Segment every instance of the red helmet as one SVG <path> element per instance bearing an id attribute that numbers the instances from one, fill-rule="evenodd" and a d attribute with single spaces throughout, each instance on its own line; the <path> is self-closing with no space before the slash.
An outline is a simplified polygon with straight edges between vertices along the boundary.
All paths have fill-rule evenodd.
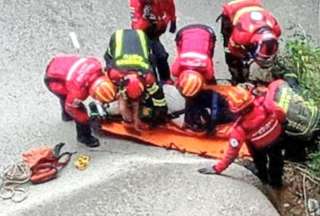
<path id="1" fill-rule="evenodd" d="M 278 43 L 278 39 L 273 32 L 272 32 L 268 30 L 264 29 L 260 31 L 253 35 L 251 42 L 254 46 L 252 51 L 252 55 L 255 60 L 257 64 L 264 68 L 268 68 L 268 67 L 272 66 L 275 57 L 278 50 L 279 45 Z"/>
<path id="2" fill-rule="evenodd" d="M 89 90 L 89 92 L 90 96 L 99 101 L 104 103 L 108 103 L 114 100 L 116 96 L 116 88 L 114 84 L 112 82 L 107 76 L 103 75 L 104 76 L 101 76 L 94 81 Z"/>
<path id="3" fill-rule="evenodd" d="M 190 97 L 191 97 L 197 94 L 201 89 L 204 83 L 204 79 L 202 75 L 198 72 L 193 70 L 184 70 L 180 75 L 177 81 L 177 86 L 183 96 Z"/>
<path id="4" fill-rule="evenodd" d="M 108 70 L 107 73 L 112 82 L 116 84 L 120 84 L 118 83 L 123 79 L 124 75 L 124 73 L 123 73 L 119 70 L 112 68 Z"/>
<path id="5" fill-rule="evenodd" d="M 139 78 L 138 75 L 133 73 L 134 74 L 129 74 L 124 77 L 124 90 L 126 94 L 129 99 L 136 100 L 143 94 L 144 90 L 144 86 L 142 82 Z"/>

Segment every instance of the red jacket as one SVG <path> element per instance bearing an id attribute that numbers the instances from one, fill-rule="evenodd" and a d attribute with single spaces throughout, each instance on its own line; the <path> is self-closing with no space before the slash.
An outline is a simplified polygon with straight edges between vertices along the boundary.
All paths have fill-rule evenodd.
<path id="1" fill-rule="evenodd" d="M 263 28 L 268 28 L 278 39 L 281 34 L 281 29 L 277 21 L 270 11 L 264 9 L 260 0 L 244 0 L 242 1 L 233 1 L 224 5 L 223 8 L 223 15 L 231 21 L 232 25 L 232 30 L 231 35 L 229 41 L 228 48 L 231 54 L 242 58 L 246 56 L 246 48 L 250 47 L 252 38 L 259 30 Z"/>
<path id="2" fill-rule="evenodd" d="M 282 125 L 285 121 L 285 113 L 281 108 L 277 106 L 273 99 L 274 99 L 275 91 L 276 87 L 282 84 L 283 80 L 279 80 L 274 82 L 269 85 L 268 92 L 265 96 L 257 97 L 254 102 L 252 110 L 248 113 L 241 117 L 235 125 L 229 136 L 229 145 L 226 153 L 223 159 L 218 162 L 213 168 L 217 173 L 221 173 L 225 169 L 236 159 L 243 144 L 244 143 L 248 144 L 248 148 L 262 149 L 267 147 L 272 144 L 279 137 L 283 131 L 283 127 Z"/>
<path id="3" fill-rule="evenodd" d="M 89 89 L 92 83 L 99 77 L 103 75 L 102 70 L 102 66 L 99 60 L 93 57 L 82 58 L 78 56 L 72 55 L 58 55 L 52 59 L 47 67 L 46 71 L 45 80 L 47 84 L 49 89 L 55 94 L 66 98 L 65 106 L 65 110 L 72 116 L 74 120 L 80 123 L 88 123 L 88 116 L 86 111 L 80 102 L 84 101 L 89 95 Z"/>
<path id="4" fill-rule="evenodd" d="M 145 31 L 150 28 L 152 24 L 156 24 L 156 31 L 162 34 L 166 29 L 169 22 L 176 21 L 175 9 L 175 5 L 174 0 L 151 0 L 151 4 L 147 3 L 148 0 L 129 0 L 129 4 L 131 12 L 131 25 L 133 29 L 140 29 Z"/>
<path id="5" fill-rule="evenodd" d="M 191 25 L 183 28 L 177 33 L 176 42 L 176 50 L 177 55 L 172 66 L 172 76 L 177 77 L 185 70 L 194 70 L 201 73 L 207 81 L 214 79 L 214 64 L 213 60 L 214 50 L 216 38 L 213 29 L 207 26 L 203 25 Z"/>

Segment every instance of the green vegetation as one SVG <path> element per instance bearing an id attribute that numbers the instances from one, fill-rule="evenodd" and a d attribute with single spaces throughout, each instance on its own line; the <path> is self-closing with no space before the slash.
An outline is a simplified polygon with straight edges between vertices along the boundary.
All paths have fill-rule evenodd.
<path id="1" fill-rule="evenodd" d="M 300 85 L 302 88 L 304 98 L 312 99 L 320 107 L 320 49 L 312 39 L 311 37 L 304 34 L 298 33 L 300 34 L 295 34 L 287 39 L 285 42 L 285 46 L 280 53 L 278 58 L 277 65 L 277 69 L 280 74 L 290 70 L 291 72 L 295 72 L 298 78 Z M 313 175 L 320 177 L 320 152 L 316 152 L 309 155 L 310 160 L 308 166 Z M 300 32 L 304 33 L 303 30 Z"/>
<path id="2" fill-rule="evenodd" d="M 309 167 L 313 175 L 314 175 L 319 178 L 320 178 L 320 152 L 318 152 L 316 153 L 310 154 L 310 158 Z"/>
<path id="3" fill-rule="evenodd" d="M 294 34 L 285 42 L 285 46 L 282 52 L 280 53 L 278 61 L 278 66 L 280 66 L 282 70 L 290 70 L 295 72 L 302 87 L 305 98 L 309 98 L 315 101 L 317 105 L 320 105 L 320 47 L 317 47 L 311 37 L 304 34 Z"/>

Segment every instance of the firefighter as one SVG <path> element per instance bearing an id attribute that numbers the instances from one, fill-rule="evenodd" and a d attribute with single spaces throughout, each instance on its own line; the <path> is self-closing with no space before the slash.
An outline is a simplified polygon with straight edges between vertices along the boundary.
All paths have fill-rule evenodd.
<path id="1" fill-rule="evenodd" d="M 150 50 L 147 35 L 141 30 L 118 30 L 110 37 L 109 48 L 105 54 L 105 59 L 107 67 L 107 74 L 117 87 L 119 94 L 119 108 L 124 121 L 133 124 L 136 130 L 140 130 L 150 126 L 154 126 L 165 121 L 165 119 L 167 112 L 167 105 L 162 88 L 157 82 L 152 63 L 150 61 Z"/>
<path id="2" fill-rule="evenodd" d="M 190 128 L 195 131 L 201 131 L 205 130 L 212 131 L 215 121 L 219 115 L 216 111 L 212 104 L 216 105 L 218 100 L 218 96 L 215 92 L 202 90 L 202 87 L 206 84 L 215 84 L 215 75 L 213 58 L 216 39 L 215 33 L 211 27 L 199 24 L 195 24 L 193 25 L 189 25 L 179 30 L 176 36 L 176 51 L 177 55 L 172 66 L 172 76 L 176 78 L 176 86 L 184 97 L 186 97 L 185 120 L 186 127 Z M 211 118 L 209 125 L 204 124 L 204 120 L 209 118 Z M 210 109 L 210 113 L 206 111 L 206 107 Z"/>
<path id="3" fill-rule="evenodd" d="M 100 61 L 94 57 L 88 57 L 82 58 L 76 55 L 57 55 L 51 60 L 46 69 L 44 81 L 48 89 L 59 98 L 62 112 L 62 121 L 68 121 L 75 120 L 77 135 L 77 140 L 89 147 L 95 147 L 99 146 L 99 140 L 92 135 L 87 112 L 85 107 L 82 102 L 87 99 L 89 95 L 98 101 L 104 103 L 114 100 L 116 93 L 115 87 L 108 77 L 104 75 Z"/>
<path id="4" fill-rule="evenodd" d="M 270 83 L 267 93 L 256 97 L 253 102 L 250 110 L 247 110 L 240 115 L 233 126 L 229 136 L 229 145 L 224 157 L 213 166 L 200 169 L 199 172 L 205 174 L 219 174 L 225 170 L 237 157 L 240 149 L 245 142 L 253 158 L 256 167 L 258 171 L 257 175 L 264 183 L 268 183 L 272 186 L 277 188 L 282 186 L 283 160 L 279 139 L 284 130 L 284 126 L 283 125 L 286 119 L 286 116 L 282 108 L 273 101 L 276 93 L 275 89 L 282 85 L 284 81 L 282 80 L 278 80 Z"/>
<path id="5" fill-rule="evenodd" d="M 176 30 L 176 24 L 175 5 L 174 0 L 130 0 L 129 4 L 131 11 L 131 23 L 132 29 L 139 29 L 144 31 L 150 39 L 150 46 L 152 50 L 155 60 L 160 78 L 164 83 L 171 83 L 170 74 L 170 70 L 168 62 L 168 54 L 161 42 L 159 38 L 166 30 L 169 23 L 170 23 L 169 31 L 173 34 Z"/>
<path id="6" fill-rule="evenodd" d="M 320 139 L 320 113 L 319 108 L 312 99 L 307 100 L 301 96 L 291 87 L 289 83 L 284 82 L 276 88 L 276 93 L 274 99 L 275 103 L 285 111 L 286 117 L 285 132 L 283 141 L 285 150 L 285 157 L 290 160 L 297 161 L 305 161 L 307 158 L 306 146 L 311 149 L 316 149 Z"/>
<path id="7" fill-rule="evenodd" d="M 226 62 L 232 77 L 232 84 L 242 83 L 248 81 L 249 75 L 249 69 L 250 63 L 255 62 L 262 68 L 270 68 L 274 63 L 278 49 L 279 38 L 281 34 L 281 29 L 275 17 L 267 10 L 263 6 L 260 0 L 235 0 L 228 3 L 224 4 L 221 16 L 221 31 L 224 40 L 225 54 Z M 293 72 L 282 75 L 282 78 L 290 82 L 297 82 L 296 77 Z"/>

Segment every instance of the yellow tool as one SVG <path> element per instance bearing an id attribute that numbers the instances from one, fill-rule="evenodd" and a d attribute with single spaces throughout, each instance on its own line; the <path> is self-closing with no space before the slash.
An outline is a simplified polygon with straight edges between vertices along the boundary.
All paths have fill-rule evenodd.
<path id="1" fill-rule="evenodd" d="M 75 167 L 80 170 L 85 170 L 88 166 L 90 161 L 90 157 L 87 155 L 79 154 L 81 155 L 78 155 L 74 162 Z"/>

